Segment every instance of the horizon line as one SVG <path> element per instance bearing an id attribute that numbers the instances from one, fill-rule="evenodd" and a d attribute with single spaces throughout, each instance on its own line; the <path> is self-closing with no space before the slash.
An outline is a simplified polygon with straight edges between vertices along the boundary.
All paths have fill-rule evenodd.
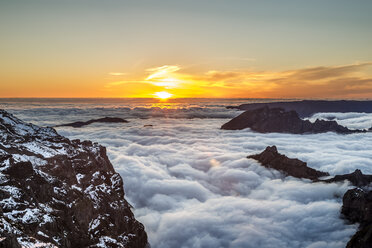
<path id="1" fill-rule="evenodd" d="M 278 99 L 283 100 L 372 100 L 372 96 L 371 98 L 357 98 L 347 97 L 343 98 L 323 97 L 319 97 L 321 98 L 316 97 L 312 98 L 306 97 L 302 98 L 302 97 L 289 98 L 283 97 L 261 97 L 263 98 L 257 97 L 204 97 L 177 97 L 173 98 L 168 98 L 166 101 L 170 100 L 183 99 L 233 99 L 240 100 L 238 99 L 245 100 L 243 99 L 256 100 L 274 100 Z M 29 100 L 36 99 L 149 99 L 163 101 L 162 99 L 147 97 L 0 97 L 0 99 L 31 99 Z"/>

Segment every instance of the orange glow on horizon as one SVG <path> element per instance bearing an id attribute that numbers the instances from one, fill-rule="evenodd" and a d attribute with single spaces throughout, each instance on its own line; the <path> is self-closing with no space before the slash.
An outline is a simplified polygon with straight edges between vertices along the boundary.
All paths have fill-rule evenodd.
<path id="1" fill-rule="evenodd" d="M 6 84 L 0 84 L 0 97 L 22 97 L 97 98 L 155 98 L 161 100 L 172 98 L 290 98 L 350 98 L 370 98 L 372 90 L 372 62 L 359 63 L 334 66 L 323 66 L 304 68 L 282 71 L 259 71 L 247 69 L 236 70 L 201 70 L 195 69 L 191 70 L 187 66 L 175 65 L 165 65 L 153 68 L 119 72 L 106 72 L 106 79 L 91 74 L 87 79 L 83 80 L 72 75 L 59 75 L 52 85 L 49 77 L 42 77 L 38 80 L 34 79 L 20 88 L 11 77 L 6 79 Z"/>

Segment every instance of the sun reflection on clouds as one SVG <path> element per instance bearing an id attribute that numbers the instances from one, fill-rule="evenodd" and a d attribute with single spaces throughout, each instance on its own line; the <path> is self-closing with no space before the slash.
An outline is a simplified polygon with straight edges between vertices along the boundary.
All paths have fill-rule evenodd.
<path id="1" fill-rule="evenodd" d="M 220 166 L 220 162 L 217 160 L 213 158 L 209 161 L 209 162 L 212 168 L 213 167 L 219 167 Z"/>

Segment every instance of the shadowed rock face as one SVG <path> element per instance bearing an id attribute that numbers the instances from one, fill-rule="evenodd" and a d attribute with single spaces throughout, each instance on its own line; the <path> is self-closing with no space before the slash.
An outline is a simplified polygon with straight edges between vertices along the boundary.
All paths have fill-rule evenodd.
<path id="1" fill-rule="evenodd" d="M 89 125 L 93 123 L 127 123 L 128 121 L 124 119 L 115 117 L 103 117 L 105 118 L 95 119 L 94 119 L 84 122 L 81 121 L 64 124 L 58 125 L 56 127 L 67 126 L 76 127 L 74 128 L 79 128 L 84 126 Z"/>
<path id="2" fill-rule="evenodd" d="M 349 130 L 348 128 L 338 125 L 336 121 L 317 120 L 313 123 L 307 120 L 302 120 L 295 111 L 290 111 L 288 112 L 280 108 L 275 108 L 271 109 L 267 107 L 263 107 L 263 108 L 247 111 L 227 122 L 220 128 L 228 130 L 239 130 L 247 128 L 250 128 L 254 131 L 262 133 L 272 133 L 270 132 L 299 134 L 310 133 L 335 132 L 344 134 L 356 132 L 362 132 L 358 130 Z"/>
<path id="3" fill-rule="evenodd" d="M 324 112 L 359 112 L 372 113 L 372 101 L 365 101 L 343 100 L 338 101 L 316 100 L 304 100 L 302 101 L 280 102 L 263 103 L 259 103 L 243 104 L 239 106 L 235 107 L 231 106 L 228 108 L 236 108 L 242 110 L 252 110 L 264 107 L 266 106 L 272 108 L 282 108 L 287 111 L 296 111 L 301 118 L 309 117 L 315 113 Z"/>
<path id="4" fill-rule="evenodd" d="M 106 149 L 98 144 L 88 141 L 70 140 L 57 134 L 53 128 L 43 128 L 30 124 L 25 123 L 4 111 L 0 109 L 0 208 L 0 237 L 7 237 L 0 241 L 0 247 L 16 247 L 20 244 L 24 246 L 28 245 L 34 247 L 50 247 L 54 246 L 70 248 L 77 247 L 147 247 L 147 237 L 143 225 L 135 219 L 128 203 L 124 198 L 123 181 L 119 174 L 115 172 L 106 154 Z"/>
<path id="5" fill-rule="evenodd" d="M 359 188 L 355 188 L 347 191 L 344 196 L 343 199 L 342 213 L 346 219 L 352 223 L 359 222 L 360 224 L 359 230 L 351 239 L 347 244 L 347 248 L 368 248 L 372 247 L 372 191 L 367 191 Z"/>
<path id="6" fill-rule="evenodd" d="M 314 169 L 307 167 L 306 163 L 298 159 L 293 159 L 279 153 L 278 152 L 276 146 L 268 146 L 262 153 L 254 155 L 248 156 L 248 157 L 256 160 L 260 162 L 263 166 L 281 171 L 287 175 L 292 176 L 298 178 L 303 178 L 310 179 L 314 181 L 317 181 L 319 177 L 330 175 L 325 172 L 318 171 Z"/>

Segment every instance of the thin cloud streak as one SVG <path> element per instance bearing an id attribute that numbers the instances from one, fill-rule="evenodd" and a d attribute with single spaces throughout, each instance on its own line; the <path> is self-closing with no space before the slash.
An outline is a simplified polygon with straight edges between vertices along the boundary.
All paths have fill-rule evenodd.
<path id="1" fill-rule="evenodd" d="M 141 92 L 147 92 L 148 95 L 155 93 L 146 88 L 146 84 L 159 87 L 159 90 L 171 89 L 175 97 L 257 97 L 272 98 L 276 97 L 293 98 L 340 98 L 344 97 L 351 98 L 366 97 L 371 96 L 372 88 L 372 75 L 366 72 L 372 67 L 372 62 L 364 62 L 355 64 L 335 66 L 322 66 L 283 71 L 229 70 L 230 71 L 212 70 L 202 73 L 186 73 L 181 66 L 175 65 L 166 65 L 148 69 L 144 72 L 149 74 L 137 80 L 124 80 L 108 83 L 105 87 L 125 86 L 126 84 L 141 83 Z"/>

